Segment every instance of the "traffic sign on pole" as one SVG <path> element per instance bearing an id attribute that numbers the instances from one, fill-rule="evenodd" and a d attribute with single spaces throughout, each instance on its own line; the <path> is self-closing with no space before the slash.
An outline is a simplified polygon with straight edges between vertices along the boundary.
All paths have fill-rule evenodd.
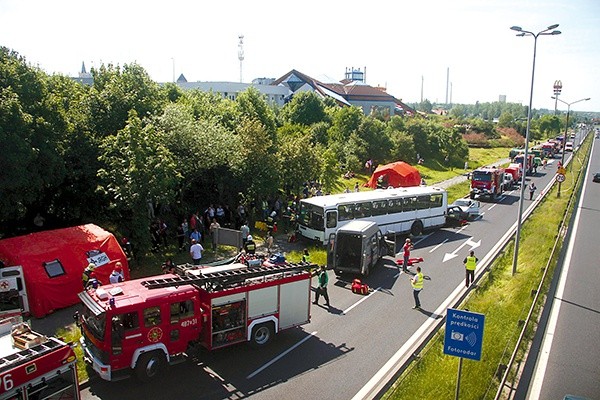
<path id="1" fill-rule="evenodd" d="M 565 180 L 565 175 L 561 173 L 557 174 L 556 180 L 559 182 L 564 182 Z"/>
<path id="2" fill-rule="evenodd" d="M 562 165 L 558 168 L 557 172 L 558 174 L 565 175 L 566 173 L 566 169 Z"/>
<path id="3" fill-rule="evenodd" d="M 454 309 L 448 309 L 446 320 L 446 325 L 444 345 L 444 354 L 480 361 L 481 357 L 484 323 L 485 317 L 483 314 Z"/>

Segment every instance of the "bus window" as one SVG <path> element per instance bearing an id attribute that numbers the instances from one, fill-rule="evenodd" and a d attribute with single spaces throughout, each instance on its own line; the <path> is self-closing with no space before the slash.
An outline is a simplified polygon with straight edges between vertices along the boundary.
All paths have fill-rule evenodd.
<path id="1" fill-rule="evenodd" d="M 371 217 L 372 215 L 372 202 L 370 201 L 365 202 L 361 203 L 362 217 Z"/>
<path id="2" fill-rule="evenodd" d="M 430 207 L 430 196 L 418 196 L 416 202 L 416 208 L 420 210 L 423 209 L 429 209 Z"/>
<path id="3" fill-rule="evenodd" d="M 417 209 L 417 198 L 415 197 L 406 197 L 408 198 L 404 198 L 403 211 L 413 211 Z"/>
<path id="4" fill-rule="evenodd" d="M 379 201 L 373 201 L 372 206 L 372 213 L 371 211 L 372 216 L 384 215 L 387 214 L 387 210 L 388 202 L 385 200 L 381 200 Z"/>
<path id="5" fill-rule="evenodd" d="M 388 214 L 399 213 L 403 211 L 402 199 L 392 199 L 388 201 Z"/>
<path id="6" fill-rule="evenodd" d="M 432 208 L 441 207 L 443 202 L 443 196 L 440 194 L 433 194 L 435 195 L 431 195 L 430 203 L 430 207 Z"/>
<path id="7" fill-rule="evenodd" d="M 326 228 L 335 228 L 337 225 L 337 213 L 334 211 L 328 211 L 326 215 Z"/>
<path id="8" fill-rule="evenodd" d="M 347 205 L 342 205 L 338 207 L 338 217 L 339 221 L 344 221 L 354 219 L 354 205 L 352 204 L 345 204 Z"/>

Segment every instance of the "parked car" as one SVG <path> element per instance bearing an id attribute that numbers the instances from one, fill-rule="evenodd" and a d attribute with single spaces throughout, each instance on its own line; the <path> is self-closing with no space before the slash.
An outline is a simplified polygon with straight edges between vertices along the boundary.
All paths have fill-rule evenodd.
<path id="1" fill-rule="evenodd" d="M 600 182 L 600 172 L 598 172 L 594 174 L 593 178 L 593 182 Z"/>
<path id="2" fill-rule="evenodd" d="M 573 142 L 566 142 L 564 149 L 565 152 L 569 151 L 570 152 L 574 151 L 573 150 Z"/>
<path id="3" fill-rule="evenodd" d="M 466 198 L 462 198 L 454 201 L 449 207 L 458 206 L 462 211 L 466 213 L 468 220 L 472 220 L 477 218 L 480 214 L 480 202 L 478 201 Z"/>

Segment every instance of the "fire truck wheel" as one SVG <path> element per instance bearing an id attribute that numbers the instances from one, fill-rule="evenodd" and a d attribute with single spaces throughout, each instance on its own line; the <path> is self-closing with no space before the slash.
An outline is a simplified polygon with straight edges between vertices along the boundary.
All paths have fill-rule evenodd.
<path id="1" fill-rule="evenodd" d="M 264 323 L 258 325 L 253 328 L 252 335 L 250 343 L 253 347 L 261 347 L 267 345 L 272 339 L 274 335 L 273 323 Z"/>
<path id="2" fill-rule="evenodd" d="M 166 363 L 165 357 L 163 353 L 159 351 L 154 351 L 141 355 L 139 358 L 135 370 L 136 375 L 140 381 L 147 382 L 158 376 L 163 374 L 162 373 Z"/>
<path id="3" fill-rule="evenodd" d="M 422 234 L 423 230 L 423 226 L 422 222 L 417 220 L 418 221 L 415 221 L 411 227 L 411 231 L 410 231 L 413 236 L 418 236 Z"/>

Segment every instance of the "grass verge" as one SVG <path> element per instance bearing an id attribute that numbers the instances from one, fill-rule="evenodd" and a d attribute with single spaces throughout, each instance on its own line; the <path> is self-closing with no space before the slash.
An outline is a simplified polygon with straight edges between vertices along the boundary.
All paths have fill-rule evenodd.
<path id="1" fill-rule="evenodd" d="M 541 272 L 546 265 L 550 265 L 549 277 L 544 284 L 542 293 L 546 293 L 557 259 L 548 260 L 564 215 L 569 218 L 572 211 L 566 209 L 572 192 L 578 188 L 573 184 L 566 191 L 564 185 L 561 197 L 557 198 L 556 187 L 551 190 L 528 220 L 522 225 L 520 249 L 516 275 L 512 276 L 512 263 L 514 242 L 509 243 L 490 268 L 490 272 L 479 282 L 478 286 L 460 308 L 484 314 L 486 318 L 481 361 L 464 360 L 462 370 L 460 399 L 494 399 L 499 383 L 499 365 L 507 364 L 522 328 L 520 322 L 525 319 L 533 301 L 532 290 L 537 289 L 542 276 Z M 413 363 L 402 374 L 384 398 L 389 399 L 453 399 L 455 394 L 459 358 L 443 354 L 444 329 L 442 329 L 424 348 Z M 584 169 L 591 140 L 587 139 L 571 164 L 571 178 Z M 535 329 L 529 328 L 523 348 L 527 348 Z M 541 297 L 533 321 L 537 320 L 543 300 Z M 521 350 L 521 359 L 525 358 L 525 351 Z M 435 382 L 435 384 L 423 384 L 423 382 Z"/>

